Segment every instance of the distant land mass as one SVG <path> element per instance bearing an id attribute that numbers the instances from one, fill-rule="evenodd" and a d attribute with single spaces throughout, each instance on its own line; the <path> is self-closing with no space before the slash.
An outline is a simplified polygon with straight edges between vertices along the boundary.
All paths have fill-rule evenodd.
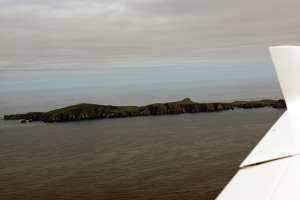
<path id="1" fill-rule="evenodd" d="M 19 120 L 42 121 L 48 123 L 58 122 L 75 121 L 92 119 L 113 118 L 118 118 L 142 116 L 157 115 L 162 115 L 186 113 L 211 112 L 214 112 L 226 110 L 233 110 L 237 108 L 241 108 L 248 109 L 265 107 L 282 108 L 286 108 L 285 100 L 274 100 L 266 99 L 258 101 L 236 101 L 229 103 L 201 103 L 193 102 L 190 98 L 186 98 L 181 101 L 173 102 L 161 103 L 157 103 L 144 106 L 124 106 L 102 105 L 83 103 L 49 111 L 47 112 L 31 112 L 24 114 L 18 114 L 4 115 L 4 120 Z"/>

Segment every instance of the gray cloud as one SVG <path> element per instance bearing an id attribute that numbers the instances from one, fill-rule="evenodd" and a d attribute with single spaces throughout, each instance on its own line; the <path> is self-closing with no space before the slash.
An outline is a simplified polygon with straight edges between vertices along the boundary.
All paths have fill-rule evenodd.
<path id="1" fill-rule="evenodd" d="M 209 0 L 124 0 L 120 1 L 104 0 L 100 1 L 92 0 L 81 1 L 77 0 L 67 0 L 63 1 L 53 0 L 0 0 L 0 70 L 29 69 L 42 69 L 120 67 L 143 67 L 205 65 L 227 65 L 251 63 L 258 64 L 268 64 L 270 60 L 267 47 L 277 45 L 297 45 L 300 40 L 299 12 L 300 2 L 295 0 L 282 1 L 278 0 L 251 1 L 229 0 L 225 1 Z"/>

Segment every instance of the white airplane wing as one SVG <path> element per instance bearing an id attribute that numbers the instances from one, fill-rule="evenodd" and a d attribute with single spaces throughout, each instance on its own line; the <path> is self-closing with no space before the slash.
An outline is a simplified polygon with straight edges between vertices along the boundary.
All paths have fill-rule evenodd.
<path id="1" fill-rule="evenodd" d="M 278 47 L 270 47 L 271 55 L 281 87 L 287 106 L 287 110 L 278 120 L 254 149 L 242 163 L 238 172 L 223 190 L 217 198 L 217 200 L 235 200 L 239 199 L 244 200 L 300 200 L 300 47 L 292 46 L 280 46 Z"/>

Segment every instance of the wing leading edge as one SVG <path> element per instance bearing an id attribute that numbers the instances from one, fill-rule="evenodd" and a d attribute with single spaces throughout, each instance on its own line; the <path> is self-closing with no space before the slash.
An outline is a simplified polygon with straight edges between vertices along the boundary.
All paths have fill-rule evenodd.
<path id="1" fill-rule="evenodd" d="M 299 188 L 300 184 L 300 127 L 297 122 L 300 122 L 300 47 L 290 46 L 283 46 L 279 47 L 270 47 L 271 56 L 273 61 L 280 84 L 288 109 L 273 126 L 243 162 L 240 166 L 240 170 L 237 173 L 216 199 L 220 200 L 250 199 L 275 200 L 280 199 L 295 200 L 300 200 L 300 192 Z"/>

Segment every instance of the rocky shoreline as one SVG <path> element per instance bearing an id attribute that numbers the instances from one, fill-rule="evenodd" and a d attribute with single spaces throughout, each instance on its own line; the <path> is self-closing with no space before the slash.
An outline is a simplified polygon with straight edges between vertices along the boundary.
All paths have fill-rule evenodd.
<path id="1" fill-rule="evenodd" d="M 241 108 L 248 109 L 265 107 L 282 108 L 286 108 L 285 100 L 271 100 L 249 101 L 236 101 L 229 103 L 199 103 L 191 101 L 189 98 L 187 98 L 181 101 L 164 103 L 157 103 L 144 106 L 120 106 L 104 105 L 90 104 L 84 103 L 70 106 L 54 110 L 47 112 L 31 112 L 24 114 L 18 114 L 4 115 L 4 120 L 19 120 L 23 119 L 35 121 L 42 121 L 48 123 L 58 122 L 75 121 L 92 119 L 111 118 L 118 118 L 142 116 L 157 115 L 162 115 L 186 113 L 211 112 L 216 112 L 226 110 L 233 110 L 237 108 Z"/>

